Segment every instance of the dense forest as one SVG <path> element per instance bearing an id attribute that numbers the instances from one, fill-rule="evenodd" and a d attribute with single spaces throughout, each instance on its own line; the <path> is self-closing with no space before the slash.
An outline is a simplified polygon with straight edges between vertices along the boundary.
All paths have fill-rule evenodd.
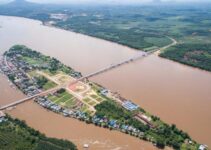
<path id="1" fill-rule="evenodd" d="M 14 119 L 8 116 L 7 117 L 7 121 L 0 123 L 0 150 L 77 150 L 77 148 L 72 142 L 65 140 L 53 138 L 49 138 L 37 131 L 27 126 L 24 122 L 17 119 Z"/>
<path id="2" fill-rule="evenodd" d="M 168 49 L 159 55 L 162 57 L 168 58 L 186 64 L 206 70 L 211 71 L 211 44 L 179 44 L 175 46 Z"/>

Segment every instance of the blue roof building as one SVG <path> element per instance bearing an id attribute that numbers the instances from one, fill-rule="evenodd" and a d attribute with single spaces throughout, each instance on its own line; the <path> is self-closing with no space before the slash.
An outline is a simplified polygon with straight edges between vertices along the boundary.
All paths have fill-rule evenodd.
<path id="1" fill-rule="evenodd" d="M 139 108 L 139 106 L 129 101 L 127 101 L 123 103 L 122 106 L 128 110 L 133 111 Z"/>

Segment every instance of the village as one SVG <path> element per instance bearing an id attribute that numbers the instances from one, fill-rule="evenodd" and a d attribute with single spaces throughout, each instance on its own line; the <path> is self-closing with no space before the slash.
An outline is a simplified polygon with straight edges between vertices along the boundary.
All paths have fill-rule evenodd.
<path id="1" fill-rule="evenodd" d="M 57 87 L 57 90 L 33 98 L 34 101 L 44 108 L 67 117 L 74 118 L 84 122 L 112 130 L 117 130 L 130 135 L 152 142 L 157 146 L 157 142 L 153 136 L 159 129 L 159 125 L 163 128 L 167 126 L 158 118 L 149 114 L 137 105 L 130 101 L 124 98 L 119 94 L 86 79 L 82 81 L 76 81 L 82 77 L 81 73 L 75 71 L 71 68 L 66 66 L 54 58 L 42 55 L 41 53 L 31 50 L 23 46 L 17 46 L 13 47 L 2 56 L 0 60 L 0 71 L 9 78 L 12 87 L 16 89 L 16 87 L 29 97 Z M 150 133 L 146 133 L 149 129 Z M 2 116 L 3 120 L 4 120 L 4 116 Z"/>
<path id="2" fill-rule="evenodd" d="M 84 82 L 79 82 L 73 85 L 66 87 L 66 89 L 61 89 L 57 91 L 46 96 L 38 97 L 34 100 L 43 107 L 53 111 L 57 113 L 61 113 L 66 117 L 70 117 L 75 118 L 97 125 L 119 130 L 123 132 L 127 132 L 137 136 L 142 136 L 145 134 L 134 127 L 125 124 L 120 125 L 117 120 L 106 118 L 107 117 L 102 118 L 95 115 L 95 110 L 94 106 L 107 99 L 104 97 L 107 97 L 114 100 L 120 104 L 124 108 L 130 111 L 136 110 L 140 107 L 133 103 L 121 97 L 118 93 L 114 93 L 102 87 L 87 80 Z M 77 72 L 72 73 L 68 75 L 63 72 L 58 73 L 53 76 L 41 70 L 49 69 L 49 65 L 45 63 L 41 65 L 34 63 L 32 64 L 22 59 L 22 53 L 16 51 L 13 52 L 3 56 L 2 55 L 0 62 L 0 69 L 10 80 L 19 89 L 28 96 L 32 96 L 50 88 L 73 81 L 82 76 Z M 67 107 L 67 103 L 69 99 L 63 100 L 60 98 L 62 102 L 58 102 L 58 98 L 56 99 L 57 103 L 50 98 L 58 94 L 59 91 L 65 92 L 72 97 L 74 97 L 77 102 L 77 107 L 74 107 L 72 102 L 70 107 Z M 40 75 L 44 77 L 49 81 L 54 83 L 54 86 L 44 89 L 39 83 L 38 78 L 36 78 L 36 75 Z M 136 118 L 152 127 L 150 123 L 151 118 L 148 117 L 143 114 L 137 114 Z M 98 89 L 99 93 L 96 93 Z"/>

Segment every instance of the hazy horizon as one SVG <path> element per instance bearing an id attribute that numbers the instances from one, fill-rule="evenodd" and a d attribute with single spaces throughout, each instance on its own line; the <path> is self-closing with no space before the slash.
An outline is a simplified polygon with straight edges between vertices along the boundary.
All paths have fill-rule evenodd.
<path id="1" fill-rule="evenodd" d="M 91 3 L 98 4 L 144 4 L 149 3 L 153 4 L 160 3 L 172 3 L 170 4 L 179 3 L 189 3 L 187 4 L 194 3 L 199 3 L 210 2 L 210 0 L 100 0 L 102 1 L 96 0 L 25 0 L 27 1 L 37 3 L 44 3 L 61 4 L 68 4 L 66 3 L 75 4 L 79 3 L 78 4 L 82 3 L 87 4 L 93 4 Z M 15 0 L 0 0 L 0 4 L 7 3 L 14 1 Z"/>

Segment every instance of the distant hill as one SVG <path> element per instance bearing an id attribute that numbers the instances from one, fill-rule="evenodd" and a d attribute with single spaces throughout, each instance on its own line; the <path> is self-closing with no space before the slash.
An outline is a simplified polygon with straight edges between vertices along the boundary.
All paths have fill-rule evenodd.
<path id="1" fill-rule="evenodd" d="M 30 2 L 23 0 L 15 0 L 11 2 L 4 5 L 4 6 L 9 7 L 29 7 L 34 6 L 38 6 L 41 4 L 38 4 Z"/>

